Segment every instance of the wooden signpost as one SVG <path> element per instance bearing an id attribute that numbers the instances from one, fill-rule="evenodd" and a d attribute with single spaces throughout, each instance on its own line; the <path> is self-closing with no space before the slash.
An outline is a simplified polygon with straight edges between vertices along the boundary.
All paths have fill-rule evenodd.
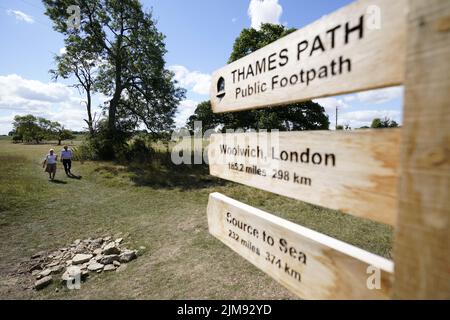
<path id="1" fill-rule="evenodd" d="M 401 149 L 401 166 L 398 220 L 394 245 L 395 265 L 395 280 L 393 297 L 407 299 L 450 299 L 450 131 L 450 0 L 434 0 L 426 1 L 414 0 L 409 3 L 408 38 L 406 54 L 406 66 L 404 118 Z"/>
<path id="2" fill-rule="evenodd" d="M 213 112 L 226 112 L 291 103 L 320 97 L 401 84 L 405 84 L 404 128 L 371 131 L 337 132 L 242 133 L 238 134 L 212 135 L 208 152 L 211 174 L 223 178 L 279 194 L 395 226 L 394 261 L 390 261 L 216 193 L 210 195 L 208 206 L 209 232 L 246 259 L 302 298 L 311 299 L 374 299 L 393 298 L 450 299 L 450 210 L 450 0 L 359 0 L 221 69 L 214 74 L 210 91 Z M 378 271 L 381 285 L 377 290 L 369 285 L 370 270 Z"/>
<path id="3" fill-rule="evenodd" d="M 326 131 L 258 133 L 217 134 L 211 136 L 208 151 L 210 174 L 215 176 L 307 202 L 391 225 L 395 224 L 397 204 L 397 185 L 399 156 L 400 130 L 363 130 L 351 133 Z"/>
<path id="4" fill-rule="evenodd" d="M 233 250 L 292 291 L 302 297 L 308 299 L 388 299 L 391 287 L 391 275 L 393 271 L 393 262 L 304 227 L 295 224 L 217 193 L 209 195 L 208 211 L 208 221 L 210 233 L 219 239 Z M 375 277 L 379 276 L 379 284 L 372 283 L 371 275 Z M 371 274 L 375 271 L 380 274 Z"/>
<path id="5" fill-rule="evenodd" d="M 404 67 L 406 35 L 406 0 L 365 0 L 355 2 L 291 34 L 268 45 L 241 59 L 230 64 L 214 73 L 211 83 L 210 96 L 214 112 L 224 112 L 272 106 L 322 97 L 401 84 L 404 79 Z"/>

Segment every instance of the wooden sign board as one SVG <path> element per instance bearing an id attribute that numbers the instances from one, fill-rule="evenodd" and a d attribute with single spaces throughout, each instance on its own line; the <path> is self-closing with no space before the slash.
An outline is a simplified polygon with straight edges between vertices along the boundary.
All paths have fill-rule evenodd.
<path id="1" fill-rule="evenodd" d="M 210 98 L 214 112 L 235 111 L 297 102 L 315 98 L 403 84 L 404 77 L 407 0 L 361 0 L 347 6 L 236 61 L 215 72 L 211 80 Z"/>
<path id="2" fill-rule="evenodd" d="M 435 299 L 450 300 L 450 130 L 450 0 L 410 0 L 410 13 L 408 21 L 407 69 L 405 83 L 404 113 L 402 133 L 401 156 L 401 178 L 399 184 L 399 209 L 394 248 L 395 256 L 395 272 L 394 299 Z"/>
<path id="3" fill-rule="evenodd" d="M 298 225 L 232 199 L 218 193 L 214 193 L 209 196 L 207 213 L 210 233 L 240 255 L 300 297 L 306 299 L 388 299 L 391 287 L 393 265 L 391 261 L 322 234 Z"/>
<path id="4" fill-rule="evenodd" d="M 210 174 L 222 178 L 285 196 L 391 225 L 395 225 L 397 205 L 397 186 L 400 140 L 400 129 L 377 129 L 348 132 L 313 131 L 305 132 L 243 133 L 211 135 L 208 151 Z"/>

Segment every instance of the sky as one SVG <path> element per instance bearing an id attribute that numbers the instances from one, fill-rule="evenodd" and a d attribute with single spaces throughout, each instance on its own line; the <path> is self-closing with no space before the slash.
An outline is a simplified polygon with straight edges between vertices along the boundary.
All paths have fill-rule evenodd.
<path id="1" fill-rule="evenodd" d="M 242 29 L 251 27 L 258 28 L 261 23 L 266 22 L 281 24 L 291 28 L 301 28 L 353 1 L 350 0 L 185 0 L 140 0 L 146 10 L 152 10 L 158 28 L 166 37 L 165 41 L 168 52 L 165 57 L 167 68 L 173 71 L 180 86 L 187 90 L 186 99 L 180 103 L 176 117 L 176 126 L 183 126 L 199 102 L 209 99 L 208 92 L 212 73 L 226 64 L 232 49 L 233 43 Z M 35 114 L 58 122 L 73 130 L 82 130 L 85 126 L 86 113 L 82 95 L 75 89 L 69 86 L 71 81 L 53 81 L 48 71 L 54 67 L 54 56 L 61 53 L 64 47 L 63 36 L 52 29 L 52 23 L 44 13 L 44 8 L 40 0 L 0 0 L 0 134 L 7 134 L 12 128 L 12 120 L 15 115 Z M 335 107 L 339 108 L 338 124 L 345 125 L 356 128 L 370 124 L 374 117 L 388 117 L 401 123 L 401 111 L 403 90 L 400 86 L 384 89 L 313 100 L 323 105 L 330 119 L 330 129 L 335 127 Z M 99 116 L 100 112 L 99 106 L 108 98 L 97 94 L 94 100 L 94 110 Z"/>

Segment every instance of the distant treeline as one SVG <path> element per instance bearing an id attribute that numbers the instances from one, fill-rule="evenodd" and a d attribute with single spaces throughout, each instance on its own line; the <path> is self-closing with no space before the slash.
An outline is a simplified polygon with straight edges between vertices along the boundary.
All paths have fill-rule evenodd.
<path id="1" fill-rule="evenodd" d="M 49 120 L 42 117 L 37 117 L 30 114 L 29 115 L 21 116 L 18 115 L 14 117 L 13 130 L 7 135 L 12 136 L 13 143 L 24 142 L 34 142 L 38 144 L 44 140 L 57 140 L 60 146 L 61 141 L 74 139 L 76 133 L 66 128 L 58 122 Z"/>

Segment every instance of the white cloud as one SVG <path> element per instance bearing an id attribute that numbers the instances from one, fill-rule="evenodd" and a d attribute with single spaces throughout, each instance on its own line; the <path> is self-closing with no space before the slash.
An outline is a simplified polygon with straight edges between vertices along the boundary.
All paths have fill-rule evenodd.
<path id="1" fill-rule="evenodd" d="M 0 109 L 28 109 L 34 106 L 49 106 L 53 103 L 65 101 L 71 93 L 71 90 L 65 85 L 58 83 L 45 83 L 38 81 L 25 79 L 15 74 L 11 74 L 6 76 L 0 76 Z"/>
<path id="2" fill-rule="evenodd" d="M 60 47 L 59 54 L 60 55 L 62 55 L 66 53 L 67 51 L 66 47 L 62 47 L 61 49 Z"/>
<path id="3" fill-rule="evenodd" d="M 34 23 L 34 21 L 33 17 L 23 12 L 22 11 L 9 9 L 9 10 L 6 11 L 8 15 L 15 17 L 15 19 L 20 20 L 18 21 L 23 21 L 30 24 Z"/>
<path id="4" fill-rule="evenodd" d="M 183 100 L 180 104 L 178 108 L 177 114 L 175 118 L 175 122 L 177 127 L 184 127 L 188 118 L 193 114 L 198 104 L 198 102 L 197 101 L 186 99 L 188 100 Z"/>
<path id="5" fill-rule="evenodd" d="M 397 98 L 402 97 L 403 93 L 403 87 L 392 87 L 390 88 L 360 92 L 356 94 L 356 99 L 364 103 L 379 104 L 387 102 L 393 100 Z"/>
<path id="6" fill-rule="evenodd" d="M 400 110 L 361 110 L 357 111 L 347 112 L 340 114 L 339 119 L 339 124 L 343 125 L 344 124 L 349 124 L 353 128 L 359 128 L 365 126 L 370 126 L 374 118 L 380 118 L 382 119 L 386 117 L 396 121 L 397 123 L 401 123 L 401 117 L 402 115 Z"/>
<path id="7" fill-rule="evenodd" d="M 248 9 L 248 15 L 251 20 L 251 27 L 255 29 L 259 30 L 262 23 L 280 24 L 280 18 L 283 11 L 282 6 L 278 2 L 278 0 L 251 0 Z"/>
<path id="8" fill-rule="evenodd" d="M 208 95 L 209 93 L 211 79 L 211 75 L 199 72 L 200 71 L 189 71 L 186 67 L 179 65 L 169 66 L 169 70 L 173 71 L 175 75 L 175 80 L 178 81 L 179 85 L 198 94 L 204 95 Z"/>
<path id="9" fill-rule="evenodd" d="M 317 103 L 324 107 L 326 112 L 329 114 L 334 114 L 337 106 L 339 108 L 339 110 L 348 108 L 351 106 L 344 101 L 346 100 L 342 98 L 330 97 L 326 97 L 328 98 L 324 98 L 314 99 L 313 102 Z"/>
<path id="10" fill-rule="evenodd" d="M 330 119 L 330 128 L 335 128 L 335 110 L 337 105 L 339 111 L 338 122 L 341 125 L 348 124 L 353 128 L 358 128 L 364 126 L 369 126 L 374 118 L 382 118 L 387 117 L 401 123 L 402 116 L 401 109 L 401 100 L 403 93 L 403 87 L 390 87 L 392 88 L 379 89 L 334 97 L 322 98 L 313 100 L 324 107 Z M 388 103 L 391 102 L 392 106 L 383 105 L 376 109 L 376 105 Z M 369 111 L 367 107 L 372 107 Z M 363 108 L 366 110 L 361 110 Z"/>
<path id="11" fill-rule="evenodd" d="M 403 87 L 389 87 L 391 88 L 380 89 L 361 92 L 355 94 L 351 94 L 343 96 L 343 100 L 347 103 L 354 102 L 358 102 L 368 104 L 380 104 L 388 102 L 403 96 Z"/>
<path id="12" fill-rule="evenodd" d="M 0 116 L 0 135 L 6 135 L 12 128 L 12 127 L 11 123 L 13 122 L 14 114 L 8 114 L 10 115 Z"/>
<path id="13" fill-rule="evenodd" d="M 86 116 L 86 112 L 85 105 L 82 98 L 78 94 L 76 90 L 59 83 L 45 83 L 40 81 L 25 79 L 18 75 L 14 74 L 4 76 L 0 76 L 0 111 L 2 115 L 0 118 L 0 134 L 5 134 L 12 129 L 11 123 L 14 115 L 19 115 L 32 114 L 36 116 L 44 117 L 53 121 L 57 121 L 68 128 L 74 130 L 82 130 L 86 125 L 83 120 Z M 92 112 L 101 112 L 95 106 Z"/>

